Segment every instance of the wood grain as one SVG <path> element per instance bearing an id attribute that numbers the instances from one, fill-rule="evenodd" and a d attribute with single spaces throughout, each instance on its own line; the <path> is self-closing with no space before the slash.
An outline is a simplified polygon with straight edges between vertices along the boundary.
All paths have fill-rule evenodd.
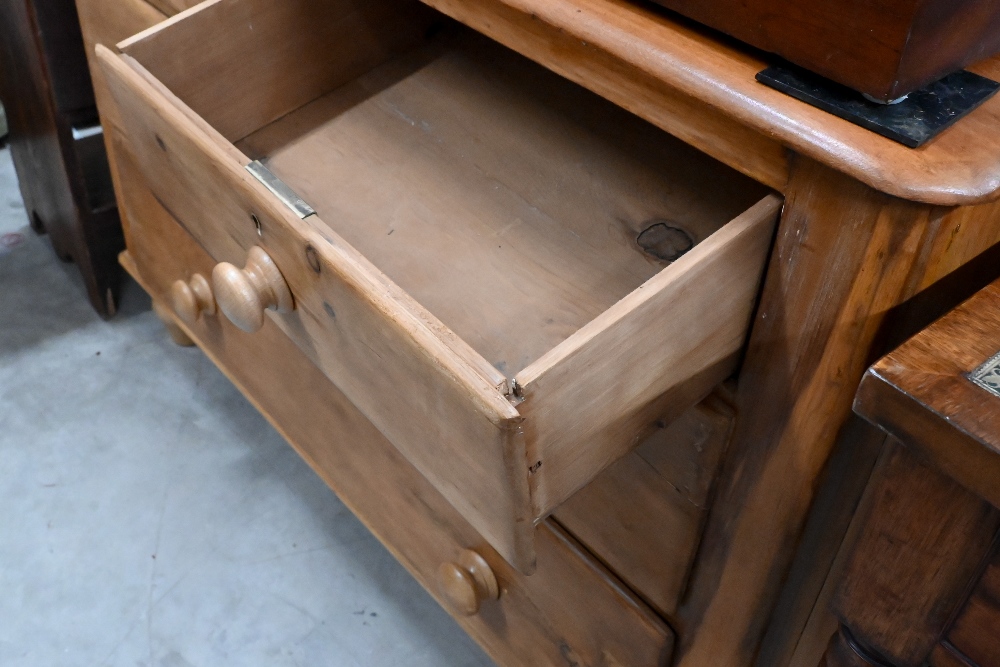
<path id="1" fill-rule="evenodd" d="M 356 116 L 340 126 L 343 97 L 334 96 L 313 105 L 320 118 L 295 114 L 240 143 L 258 149 L 290 136 L 302 136 L 267 156 L 276 173 L 322 207 L 321 214 L 300 222 L 241 170 L 249 159 L 132 58 L 101 54 L 134 155 L 158 197 L 218 259 L 241 266 L 247 250 L 260 242 L 275 261 L 298 302 L 296 315 L 282 319 L 283 326 L 305 351 L 513 563 L 531 570 L 530 525 L 638 443 L 657 418 L 671 419 L 696 402 L 730 373 L 745 332 L 780 200 L 773 196 L 721 227 L 760 193 L 760 187 L 668 140 L 658 144 L 659 133 L 500 48 L 474 40 L 419 68 L 403 61 L 409 87 L 399 92 L 396 69 L 387 88 L 376 84 L 370 100 L 346 105 Z M 671 265 L 645 257 L 631 238 L 649 217 L 674 224 L 699 245 Z M 632 332 L 667 326 L 668 346 L 653 336 L 635 336 L 621 362 L 629 370 L 620 400 L 593 412 L 586 406 L 608 392 L 607 374 L 590 370 L 588 358 L 606 357 Z M 523 374 L 525 415 L 541 400 L 533 430 L 507 401 L 508 379 L 498 368 L 511 368 L 568 335 L 568 345 Z M 156 62 L 172 31 L 218 6 L 210 2 L 123 46 Z M 617 262 L 631 283 L 594 304 L 579 295 L 624 286 L 602 279 Z M 342 219 L 364 250 L 394 270 L 388 277 L 339 235 Z M 488 177 L 454 183 L 456 155 Z M 450 318 L 443 323 L 405 291 L 414 285 Z M 399 224 L 403 251 L 380 230 L 379 212 Z M 578 394 L 560 395 L 559 365 L 567 365 Z M 407 188 L 385 187 L 399 173 L 413 174 Z M 491 364 L 464 339 L 502 356 Z M 408 221 L 399 199 L 426 211 Z M 416 117 L 421 123 L 413 144 L 393 132 L 413 132 Z M 599 133 L 600 122 L 618 118 L 621 128 Z M 511 225 L 511 206 L 523 208 L 526 220 Z M 334 197 L 327 186 L 332 177 L 345 188 Z M 414 409 L 385 409 L 386 397 Z M 493 253 L 493 238 L 515 253 Z M 520 300 L 526 289 L 533 295 L 532 312 Z M 573 335 L 568 332 L 599 312 L 599 317 Z M 253 216 L 261 223 L 258 236 L 245 219 Z M 474 328 L 497 319 L 486 336 Z M 427 127 L 450 125 L 458 130 L 429 132 Z M 551 165 L 577 164 L 583 168 L 553 170 Z M 530 477 L 554 482 L 530 487 Z M 361 84 L 384 81 L 384 71 Z M 534 388 L 541 380 L 553 398 Z M 544 159 L 518 160 L 537 151 Z M 548 462 L 547 441 L 557 443 Z M 674 309 L 686 317 L 664 319 Z M 507 274 L 484 271 L 489 263 Z M 419 425 L 434 414 L 433 428 Z M 507 102 L 504 115 L 490 112 Z M 643 131 L 629 138 L 636 123 Z"/>
<path id="2" fill-rule="evenodd" d="M 783 147 L 800 153 L 886 193 L 911 200 L 944 205 L 967 204 L 994 199 L 1000 186 L 1000 139 L 993 130 L 1000 119 L 1000 97 L 993 98 L 936 139 L 915 151 L 755 82 L 755 75 L 767 65 L 757 54 L 640 3 L 619 0 L 425 0 L 433 6 L 658 125 L 696 147 L 776 189 L 786 191 L 788 167 Z M 1000 79 L 1000 59 L 995 58 L 970 68 L 990 78 Z"/>
<path id="3" fill-rule="evenodd" d="M 845 569 L 850 549 L 862 527 L 859 515 L 863 515 L 871 491 L 870 476 L 885 448 L 886 434 L 856 415 L 852 415 L 842 428 L 829 461 L 824 472 L 792 565 L 761 645 L 758 661 L 763 664 L 797 667 L 815 667 L 829 644 L 830 637 L 838 632 L 839 622 L 830 611 L 830 604 Z"/>
<path id="4" fill-rule="evenodd" d="M 777 196 L 769 196 L 727 225 L 516 376 L 524 402 L 518 404 L 528 445 L 527 453 L 532 469 L 548 471 L 531 477 L 533 509 L 540 517 L 557 506 L 592 478 L 594 469 L 599 471 L 631 449 L 658 417 L 669 422 L 731 374 L 744 341 L 760 278 L 782 202 Z"/>
<path id="5" fill-rule="evenodd" d="M 80 28 L 72 0 L 13 0 L 0 4 L 0 97 L 5 105 L 10 152 L 26 214 L 24 224 L 30 224 L 37 233 L 47 233 L 56 255 L 65 261 L 73 261 L 78 265 L 90 303 L 103 318 L 115 314 L 122 271 L 115 260 L 124 243 L 115 205 L 99 186 L 107 179 L 107 168 L 99 159 L 81 160 L 81 145 L 73 139 L 73 126 L 91 126 L 97 121 Z"/>
<path id="6" fill-rule="evenodd" d="M 171 287 L 171 306 L 178 317 L 187 324 L 194 324 L 201 315 L 210 316 L 215 315 L 217 311 L 215 299 L 210 283 L 203 275 L 195 273 L 187 279 L 178 279 Z"/>
<path id="7" fill-rule="evenodd" d="M 989 563 L 948 633 L 947 640 L 953 650 L 978 667 L 996 667 L 1000 666 L 1000 596 L 1000 556 L 995 554 Z"/>
<path id="8" fill-rule="evenodd" d="M 249 157 L 264 159 L 270 169 L 313 206 L 324 221 L 507 377 L 517 374 L 670 264 L 643 250 L 636 241 L 643 230 L 661 220 L 697 245 L 767 194 L 765 189 L 637 118 L 489 40 L 463 30 L 383 66 L 237 143 Z"/>
<path id="9" fill-rule="evenodd" d="M 901 442 L 889 440 L 890 452 L 872 481 L 875 490 L 864 524 L 831 606 L 859 644 L 872 654 L 882 656 L 897 667 L 921 667 L 938 643 L 993 544 L 995 534 L 1000 524 L 1000 512 L 944 475 L 916 459 Z"/>
<path id="10" fill-rule="evenodd" d="M 401 454 L 289 340 L 273 321 L 267 321 L 260 332 L 248 336 L 220 318 L 204 318 L 188 330 L 201 347 L 351 509 L 428 591 L 444 604 L 437 587 L 438 566 L 458 557 L 460 550 L 471 547 L 484 554 L 500 582 L 501 600 L 477 615 L 455 619 L 499 663 L 565 666 L 570 659 L 586 665 L 666 665 L 669 660 L 673 634 L 662 622 L 559 528 L 547 522 L 538 527 L 538 570 L 529 578 L 516 573 Z M 123 262 L 153 295 L 163 299 L 173 280 L 193 272 L 207 273 L 215 262 L 155 200 L 146 188 L 127 188 L 123 202 L 135 224 L 129 252 Z M 135 166 L 123 161 L 123 170 L 134 172 Z"/>
<path id="11" fill-rule="evenodd" d="M 979 667 L 971 662 L 963 655 L 946 642 L 943 642 L 936 647 L 931 656 L 930 663 L 933 667 Z"/>
<path id="12" fill-rule="evenodd" d="M 740 379 L 736 405 L 740 414 L 688 597 L 679 613 L 690 632 L 683 636 L 679 665 L 742 665 L 755 653 L 816 491 L 816 482 L 849 415 L 854 392 L 868 364 L 875 358 L 890 310 L 1000 240 L 992 205 L 971 213 L 980 222 L 970 225 L 965 217 L 886 197 L 843 175 L 829 171 L 817 163 L 803 159 L 797 162 Z M 867 477 L 867 468 L 854 473 Z"/>
<path id="13" fill-rule="evenodd" d="M 314 0 L 217 0 L 200 4 L 120 43 L 119 49 L 140 61 L 160 81 L 230 141 L 236 141 L 289 112 L 347 82 L 412 45 L 421 42 L 432 14 L 415 1 L 399 0 L 318 2 Z"/>
<path id="14" fill-rule="evenodd" d="M 718 391 L 671 423 L 665 423 L 633 452 L 613 464 L 556 510 L 554 518 L 663 615 L 669 619 L 673 616 L 691 571 L 712 496 L 716 475 L 730 437 L 735 416 L 723 392 Z"/>
<path id="15" fill-rule="evenodd" d="M 993 55 L 1000 49 L 1000 4 L 994 0 L 955 2 L 951 0 L 891 0 L 875 3 L 861 3 L 845 0 L 805 3 L 792 0 L 752 0 L 740 2 L 683 0 L 653 0 L 662 5 L 833 80 L 884 101 L 894 100 L 965 66 Z"/>
<path id="16" fill-rule="evenodd" d="M 159 90 L 122 59 L 99 47 L 98 54 L 129 137 L 128 148 L 145 174 L 157 174 L 152 190 L 218 259 L 241 265 L 249 248 L 260 244 L 276 262 L 295 298 L 296 311 L 279 319 L 281 326 L 374 423 L 406 454 L 513 564 L 529 573 L 533 567 L 532 524 L 528 500 L 523 438 L 516 429 L 521 417 L 499 391 L 504 379 L 468 347 L 321 222 L 301 221 L 243 169 L 248 158 L 234 159 L 239 152 L 209 128 L 199 126 L 165 90 Z M 252 211 L 262 225 L 260 235 L 249 218 Z"/>
<path id="17" fill-rule="evenodd" d="M 199 4 L 202 0 L 148 0 L 150 5 L 154 6 L 158 10 L 167 16 L 172 16 L 183 11 Z"/>
<path id="18" fill-rule="evenodd" d="M 101 70 L 96 61 L 95 49 L 98 44 L 108 47 L 165 19 L 167 16 L 143 0 L 77 0 L 76 4 L 81 26 L 97 106 L 104 129 L 104 139 L 116 195 L 120 200 L 125 186 L 123 180 L 128 177 L 119 171 L 112 138 L 112 128 L 120 125 L 117 119 L 115 107 Z M 119 215 L 127 246 L 130 224 L 126 212 L 122 211 Z M 133 179 L 127 187 L 145 187 Z"/>
<path id="19" fill-rule="evenodd" d="M 1000 285 L 994 283 L 875 364 L 862 380 L 855 406 L 858 413 L 916 448 L 937 467 L 970 490 L 1000 507 L 1000 410 L 983 409 L 985 405 L 1000 404 L 999 400 L 969 381 L 965 376 L 1000 350 Z"/>

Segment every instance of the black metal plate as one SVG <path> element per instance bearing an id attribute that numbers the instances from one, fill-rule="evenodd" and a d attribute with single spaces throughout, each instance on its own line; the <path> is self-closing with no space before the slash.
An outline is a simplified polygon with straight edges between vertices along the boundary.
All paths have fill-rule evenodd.
<path id="1" fill-rule="evenodd" d="M 921 146 L 981 104 L 1000 89 L 1000 83 L 964 70 L 957 71 L 926 87 L 912 93 L 901 102 L 889 105 L 871 102 L 855 91 L 802 69 L 789 66 L 772 66 L 758 73 L 756 79 L 762 83 L 823 110 L 912 148 Z"/>

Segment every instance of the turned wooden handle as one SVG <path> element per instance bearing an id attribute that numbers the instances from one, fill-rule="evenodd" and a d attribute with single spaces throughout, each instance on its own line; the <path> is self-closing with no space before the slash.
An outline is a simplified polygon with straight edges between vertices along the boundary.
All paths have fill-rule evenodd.
<path id="1" fill-rule="evenodd" d="M 477 552 L 470 550 L 462 550 L 457 562 L 446 562 L 439 567 L 442 593 L 455 613 L 462 616 L 471 616 L 476 614 L 484 601 L 499 599 L 499 589 L 497 580 L 488 563 Z"/>
<path id="2" fill-rule="evenodd" d="M 216 312 L 216 304 L 210 284 L 203 275 L 195 273 L 188 281 L 178 280 L 171 287 L 171 299 L 174 311 L 180 319 L 189 325 L 194 325 L 202 313 L 213 316 Z"/>
<path id="3" fill-rule="evenodd" d="M 212 279 L 216 300 L 221 310 L 234 325 L 246 332 L 255 332 L 263 326 L 265 309 L 271 309 L 280 312 L 291 312 L 294 307 L 293 297 L 281 273 L 271 258 L 262 248 L 255 246 L 249 251 L 246 266 L 242 270 L 229 263 L 221 263 L 213 269 Z"/>

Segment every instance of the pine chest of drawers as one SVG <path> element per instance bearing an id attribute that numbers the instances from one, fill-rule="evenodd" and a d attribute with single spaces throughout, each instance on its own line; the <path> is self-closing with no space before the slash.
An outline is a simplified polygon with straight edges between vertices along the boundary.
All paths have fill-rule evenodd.
<path id="1" fill-rule="evenodd" d="M 1000 237 L 994 204 L 1000 149 L 985 133 L 1000 110 L 989 102 L 935 142 L 913 152 L 756 85 L 754 58 L 673 22 L 643 6 L 610 0 L 504 1 L 208 0 L 94 55 L 129 245 L 123 261 L 183 335 L 193 338 L 274 423 L 339 495 L 501 664 L 815 664 L 833 630 L 818 598 L 881 440 L 849 415 L 852 395 L 867 362 L 897 335 L 975 287 L 976 262 Z"/>

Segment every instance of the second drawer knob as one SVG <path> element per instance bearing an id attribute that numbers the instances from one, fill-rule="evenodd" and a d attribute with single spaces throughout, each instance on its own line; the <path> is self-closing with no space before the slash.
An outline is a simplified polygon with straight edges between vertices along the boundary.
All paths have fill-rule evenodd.
<path id="1" fill-rule="evenodd" d="M 242 269 L 228 263 L 221 263 L 213 269 L 212 278 L 216 299 L 221 310 L 234 325 L 246 332 L 255 332 L 263 326 L 266 309 L 271 309 L 280 312 L 292 312 L 294 305 L 293 297 L 281 273 L 269 255 L 261 248 L 256 246 L 249 251 L 246 266 Z"/>
<path id="2" fill-rule="evenodd" d="M 499 599 L 499 589 L 497 580 L 491 568 L 481 555 L 471 550 L 463 550 L 456 562 L 447 562 L 440 566 L 439 571 L 442 592 L 449 603 L 453 612 L 463 616 L 475 615 L 484 601 Z"/>
<path id="3" fill-rule="evenodd" d="M 188 281 L 178 280 L 171 287 L 171 300 L 175 312 L 182 321 L 189 325 L 194 325 L 201 314 L 214 315 L 216 311 L 216 304 L 209 281 L 200 274 L 195 273 Z"/>

